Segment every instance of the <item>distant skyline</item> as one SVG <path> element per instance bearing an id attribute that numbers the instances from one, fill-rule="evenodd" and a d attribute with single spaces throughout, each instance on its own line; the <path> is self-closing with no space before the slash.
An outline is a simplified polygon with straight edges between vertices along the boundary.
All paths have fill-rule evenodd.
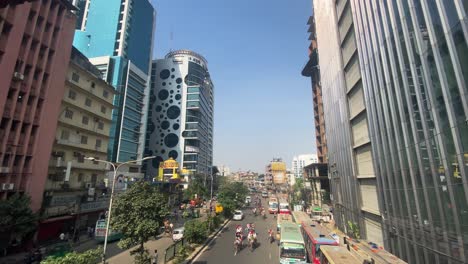
<path id="1" fill-rule="evenodd" d="M 308 153 L 316 153 L 313 118 L 312 92 L 309 78 L 301 76 L 301 71 L 308 58 L 307 50 L 308 44 L 307 21 L 312 12 L 311 1 L 250 0 L 226 1 L 207 0 L 201 1 L 173 0 L 151 1 L 157 10 L 154 58 L 163 58 L 170 50 L 189 49 L 201 54 L 206 58 L 215 87 L 214 156 L 214 165 L 228 165 L 232 171 L 247 170 L 262 172 L 269 161 L 273 158 L 281 157 L 287 164 L 291 163 L 293 156 Z"/>

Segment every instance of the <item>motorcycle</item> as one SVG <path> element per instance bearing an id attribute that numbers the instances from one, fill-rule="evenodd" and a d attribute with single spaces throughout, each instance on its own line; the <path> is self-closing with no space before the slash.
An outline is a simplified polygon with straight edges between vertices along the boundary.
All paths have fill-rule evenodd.
<path id="1" fill-rule="evenodd" d="M 234 251 L 234 256 L 238 254 L 237 253 L 241 250 L 242 246 L 242 242 L 237 239 L 236 239 L 234 243 L 235 253 Z"/>
<path id="2" fill-rule="evenodd" d="M 272 231 L 270 234 L 269 232 L 269 237 L 268 237 L 270 244 L 274 242 L 275 238 L 274 239 L 274 235 Z"/>
<path id="3" fill-rule="evenodd" d="M 253 252 L 256 246 L 256 238 L 250 238 L 249 241 L 249 246 L 252 252 Z"/>

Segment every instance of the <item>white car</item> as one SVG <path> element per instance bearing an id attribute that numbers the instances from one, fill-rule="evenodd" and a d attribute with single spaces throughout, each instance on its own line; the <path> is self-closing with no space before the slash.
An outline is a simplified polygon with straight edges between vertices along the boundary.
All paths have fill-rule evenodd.
<path id="1" fill-rule="evenodd" d="M 173 230 L 173 232 L 172 237 L 173 241 L 177 241 L 183 239 L 184 231 L 184 227 L 180 227 L 182 228 L 177 228 Z"/>
<path id="2" fill-rule="evenodd" d="M 235 210 L 234 213 L 233 220 L 237 220 L 241 221 L 244 217 L 243 212 L 239 210 Z"/>
<path id="3" fill-rule="evenodd" d="M 251 197 L 250 196 L 246 196 L 245 201 L 246 204 L 250 204 L 251 202 Z"/>

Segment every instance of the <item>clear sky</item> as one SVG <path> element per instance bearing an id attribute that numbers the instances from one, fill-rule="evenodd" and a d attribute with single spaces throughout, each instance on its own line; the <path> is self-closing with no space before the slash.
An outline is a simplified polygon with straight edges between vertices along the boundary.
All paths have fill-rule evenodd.
<path id="1" fill-rule="evenodd" d="M 312 96 L 310 79 L 302 76 L 301 71 L 307 60 L 308 36 L 306 23 L 312 11 L 312 0 L 151 0 L 157 11 L 154 57 L 161 58 L 170 50 L 189 49 L 202 54 L 208 61 L 208 67 L 215 86 L 214 155 L 215 165 L 227 165 L 234 171 L 241 169 L 263 172 L 266 165 L 273 157 L 282 157 L 289 168 L 293 155 L 309 153 L 316 153 L 314 134 Z"/>

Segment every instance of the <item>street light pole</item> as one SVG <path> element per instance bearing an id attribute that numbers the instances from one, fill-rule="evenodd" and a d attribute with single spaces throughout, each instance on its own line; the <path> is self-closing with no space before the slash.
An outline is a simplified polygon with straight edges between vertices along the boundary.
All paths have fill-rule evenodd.
<path id="1" fill-rule="evenodd" d="M 210 201 L 212 201 L 213 195 L 213 168 L 211 168 L 210 172 L 211 182 L 211 186 L 210 190 L 211 188 L 210 195 Z"/>
<path id="2" fill-rule="evenodd" d="M 106 228 L 104 241 L 102 259 L 102 263 L 105 264 L 107 244 L 111 217 L 113 200 L 115 187 L 115 183 L 117 178 L 117 172 L 120 167 L 124 165 L 125 165 L 155 158 L 155 156 L 149 156 L 151 157 L 146 157 L 142 159 L 129 161 L 119 164 L 116 166 L 117 163 L 109 162 L 111 161 L 100 160 L 93 157 L 85 157 L 85 159 L 93 161 L 100 162 L 108 164 L 112 167 L 114 171 L 113 176 L 111 194 L 109 204 L 109 208 L 107 217 L 106 221 Z"/>

